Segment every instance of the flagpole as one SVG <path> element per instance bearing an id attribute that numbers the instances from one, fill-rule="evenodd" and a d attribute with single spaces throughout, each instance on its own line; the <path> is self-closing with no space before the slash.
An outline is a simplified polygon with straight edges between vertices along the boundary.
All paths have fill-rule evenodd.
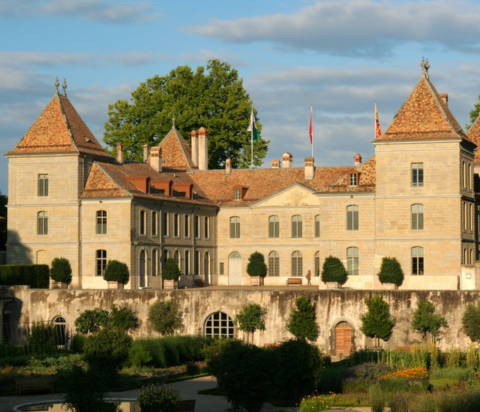
<path id="1" fill-rule="evenodd" d="M 251 167 L 253 170 L 254 165 L 253 156 L 253 127 L 252 125 L 251 136 Z"/>
<path id="2" fill-rule="evenodd" d="M 312 130 L 312 140 L 311 144 L 312 148 L 312 158 L 314 157 L 314 153 L 313 138 L 313 104 L 311 104 L 311 114 Z"/>
<path id="3" fill-rule="evenodd" d="M 376 133 L 377 123 L 377 119 L 376 121 L 377 116 L 376 101 L 374 101 L 374 112 L 375 110 L 374 116 L 374 120 L 375 124 L 374 129 L 374 137 L 375 135 L 374 139 L 378 138 L 377 137 Z"/>

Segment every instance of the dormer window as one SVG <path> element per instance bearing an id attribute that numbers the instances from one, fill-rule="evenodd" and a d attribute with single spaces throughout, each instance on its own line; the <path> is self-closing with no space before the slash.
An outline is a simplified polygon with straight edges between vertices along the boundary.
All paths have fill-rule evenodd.
<path id="1" fill-rule="evenodd" d="M 234 187 L 233 186 L 234 194 L 234 198 L 236 201 L 243 200 L 245 197 L 246 193 L 248 189 L 249 188 L 245 187 L 239 185 Z"/>
<path id="2" fill-rule="evenodd" d="M 235 189 L 235 200 L 241 200 L 241 190 L 239 189 Z"/>
<path id="3" fill-rule="evenodd" d="M 357 186 L 357 174 L 353 173 L 351 174 L 350 174 L 349 178 L 349 182 L 350 186 Z"/>

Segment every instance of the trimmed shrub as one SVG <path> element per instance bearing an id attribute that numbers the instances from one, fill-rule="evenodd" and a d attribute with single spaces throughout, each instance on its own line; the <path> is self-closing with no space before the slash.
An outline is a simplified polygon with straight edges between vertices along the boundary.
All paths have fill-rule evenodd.
<path id="1" fill-rule="evenodd" d="M 468 304 L 462 317 L 462 323 L 463 329 L 466 335 L 470 338 L 472 342 L 480 342 L 480 299 L 476 305 L 472 303 Z"/>
<path id="2" fill-rule="evenodd" d="M 158 301 L 149 307 L 149 311 L 148 320 L 155 331 L 164 334 L 173 335 L 174 331 L 182 328 L 181 316 L 178 304 L 172 299 L 165 301 Z"/>
<path id="3" fill-rule="evenodd" d="M 378 272 L 379 279 L 381 283 L 391 283 L 400 286 L 403 282 L 404 278 L 404 274 L 400 264 L 396 258 L 387 257 L 383 257 L 379 274 Z"/>
<path id="4" fill-rule="evenodd" d="M 161 386 L 150 385 L 149 387 L 143 388 L 137 397 L 136 400 L 142 412 L 175 412 L 177 403 L 182 400 L 179 392 L 173 386 L 159 385 Z"/>
<path id="5" fill-rule="evenodd" d="M 256 251 L 250 255 L 249 260 L 246 271 L 249 276 L 256 276 L 265 277 L 267 274 L 267 266 L 265 263 L 264 255 Z"/>
<path id="6" fill-rule="evenodd" d="M 413 319 L 411 325 L 412 329 L 416 330 L 420 333 L 422 333 L 424 338 L 426 337 L 427 333 L 431 334 L 433 338 L 437 338 L 440 327 L 448 327 L 446 320 L 442 316 L 438 314 L 434 314 L 434 305 L 427 300 L 418 300 L 417 303 L 417 309 L 415 310 Z"/>
<path id="7" fill-rule="evenodd" d="M 105 281 L 114 281 L 125 284 L 129 281 L 129 270 L 127 264 L 124 263 L 117 260 L 109 260 L 106 265 L 103 277 Z"/>
<path id="8" fill-rule="evenodd" d="M 162 273 L 161 275 L 163 280 L 172 280 L 177 281 L 179 278 L 181 274 L 180 270 L 175 260 L 176 259 L 169 257 L 166 261 L 163 267 Z"/>
<path id="9" fill-rule="evenodd" d="M 339 258 L 329 255 L 325 260 L 322 270 L 321 278 L 322 282 L 337 282 L 343 285 L 347 280 L 348 274 L 343 264 Z"/>
<path id="10" fill-rule="evenodd" d="M 57 352 L 57 336 L 55 328 L 51 323 L 45 322 L 40 321 L 38 322 L 33 322 L 28 334 L 27 341 L 28 349 L 31 354 L 36 355 L 40 355 L 53 354 Z"/>
<path id="11" fill-rule="evenodd" d="M 0 265 L 0 285 L 27 285 L 33 288 L 42 288 L 49 289 L 49 269 L 48 265 L 39 265 L 33 264 L 25 265 Z"/>
<path id="12" fill-rule="evenodd" d="M 92 310 L 86 310 L 80 314 L 80 315 L 74 322 L 77 332 L 84 334 L 90 333 L 94 333 L 98 331 L 103 327 L 107 326 L 108 316 L 108 312 L 100 308 L 96 308 Z"/>
<path id="13" fill-rule="evenodd" d="M 66 258 L 57 258 L 53 259 L 51 263 L 50 276 L 54 282 L 70 283 L 72 278 L 72 271 L 71 266 L 69 262 Z"/>
<path id="14" fill-rule="evenodd" d="M 249 341 L 249 336 L 251 332 L 252 335 L 252 341 L 253 339 L 253 334 L 255 331 L 255 329 L 264 329 L 264 322 L 262 318 L 265 312 L 260 305 L 256 304 L 248 304 L 250 305 L 245 305 L 235 318 L 235 322 L 238 326 L 239 330 L 247 332 L 247 341 Z"/>
<path id="15" fill-rule="evenodd" d="M 127 331 L 127 330 L 136 328 L 137 324 L 137 320 L 133 312 L 129 307 L 125 306 L 116 306 L 114 303 L 108 316 L 107 325 L 112 328 L 119 329 Z"/>
<path id="16" fill-rule="evenodd" d="M 320 331 L 315 319 L 315 311 L 309 300 L 305 296 L 301 296 L 296 299 L 296 308 L 293 308 L 290 314 L 286 327 L 286 329 L 298 339 L 307 339 L 311 341 L 315 341 Z"/>
<path id="17" fill-rule="evenodd" d="M 379 339 L 387 340 L 391 334 L 394 325 L 394 321 L 389 311 L 389 305 L 380 295 L 376 294 L 371 298 L 365 297 L 364 301 L 368 308 L 368 312 L 361 315 L 362 326 L 360 329 L 365 335 L 375 338 L 375 346 L 379 347 L 378 343 Z"/>

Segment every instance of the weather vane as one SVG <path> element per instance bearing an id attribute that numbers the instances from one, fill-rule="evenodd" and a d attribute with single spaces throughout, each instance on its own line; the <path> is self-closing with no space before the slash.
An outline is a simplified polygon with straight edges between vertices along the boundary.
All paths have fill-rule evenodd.
<path id="1" fill-rule="evenodd" d="M 422 61 L 421 65 L 422 69 L 422 73 L 424 74 L 427 79 L 429 78 L 428 71 L 430 67 L 429 63 L 428 62 L 428 57 L 426 61 L 425 61 L 424 57 L 422 57 Z"/>

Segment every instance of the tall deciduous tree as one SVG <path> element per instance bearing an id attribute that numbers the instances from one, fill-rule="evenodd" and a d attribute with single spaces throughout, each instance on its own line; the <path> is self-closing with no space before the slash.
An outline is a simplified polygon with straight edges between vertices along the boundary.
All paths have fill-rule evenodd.
<path id="1" fill-rule="evenodd" d="M 110 148 L 110 153 L 115 154 L 117 145 L 122 143 L 126 159 L 141 161 L 143 154 L 143 144 L 158 145 L 172 127 L 172 116 L 176 117 L 176 127 L 186 140 L 190 141 L 190 132 L 206 126 L 208 132 L 209 168 L 217 169 L 223 166 L 227 158 L 232 159 L 232 167 L 247 167 L 251 161 L 251 150 L 250 133 L 246 131 L 249 125 L 252 102 L 243 85 L 243 80 L 238 76 L 238 72 L 227 63 L 215 59 L 209 61 L 206 68 L 199 66 L 194 73 L 189 66 L 179 66 L 167 75 L 161 77 L 157 75 L 148 79 L 132 92 L 132 101 L 120 100 L 109 106 L 109 118 L 105 125 L 104 140 Z M 260 166 L 267 151 L 269 142 L 260 138 L 254 144 L 254 164 Z M 261 127 L 256 116 L 257 127 L 260 133 Z M 255 116 L 258 111 L 253 107 Z"/>
<path id="2" fill-rule="evenodd" d="M 306 296 L 301 296 L 296 299 L 296 308 L 293 309 L 287 322 L 286 329 L 298 339 L 307 339 L 313 342 L 317 338 L 319 331 L 318 325 L 315 319 L 315 309 L 307 298 Z"/>
<path id="3" fill-rule="evenodd" d="M 361 315 L 362 326 L 360 329 L 365 335 L 375 338 L 375 346 L 379 347 L 379 339 L 386 340 L 390 335 L 394 325 L 394 321 L 391 316 L 388 303 L 379 295 L 375 295 L 370 299 L 365 296 L 365 303 L 369 311 Z"/>
<path id="4" fill-rule="evenodd" d="M 435 309 L 433 304 L 427 300 L 418 300 L 417 303 L 417 308 L 414 315 L 411 325 L 413 329 L 423 334 L 424 339 L 429 332 L 434 339 L 438 336 L 438 332 L 441 326 L 447 327 L 447 321 L 439 314 L 435 314 L 434 311 Z"/>

